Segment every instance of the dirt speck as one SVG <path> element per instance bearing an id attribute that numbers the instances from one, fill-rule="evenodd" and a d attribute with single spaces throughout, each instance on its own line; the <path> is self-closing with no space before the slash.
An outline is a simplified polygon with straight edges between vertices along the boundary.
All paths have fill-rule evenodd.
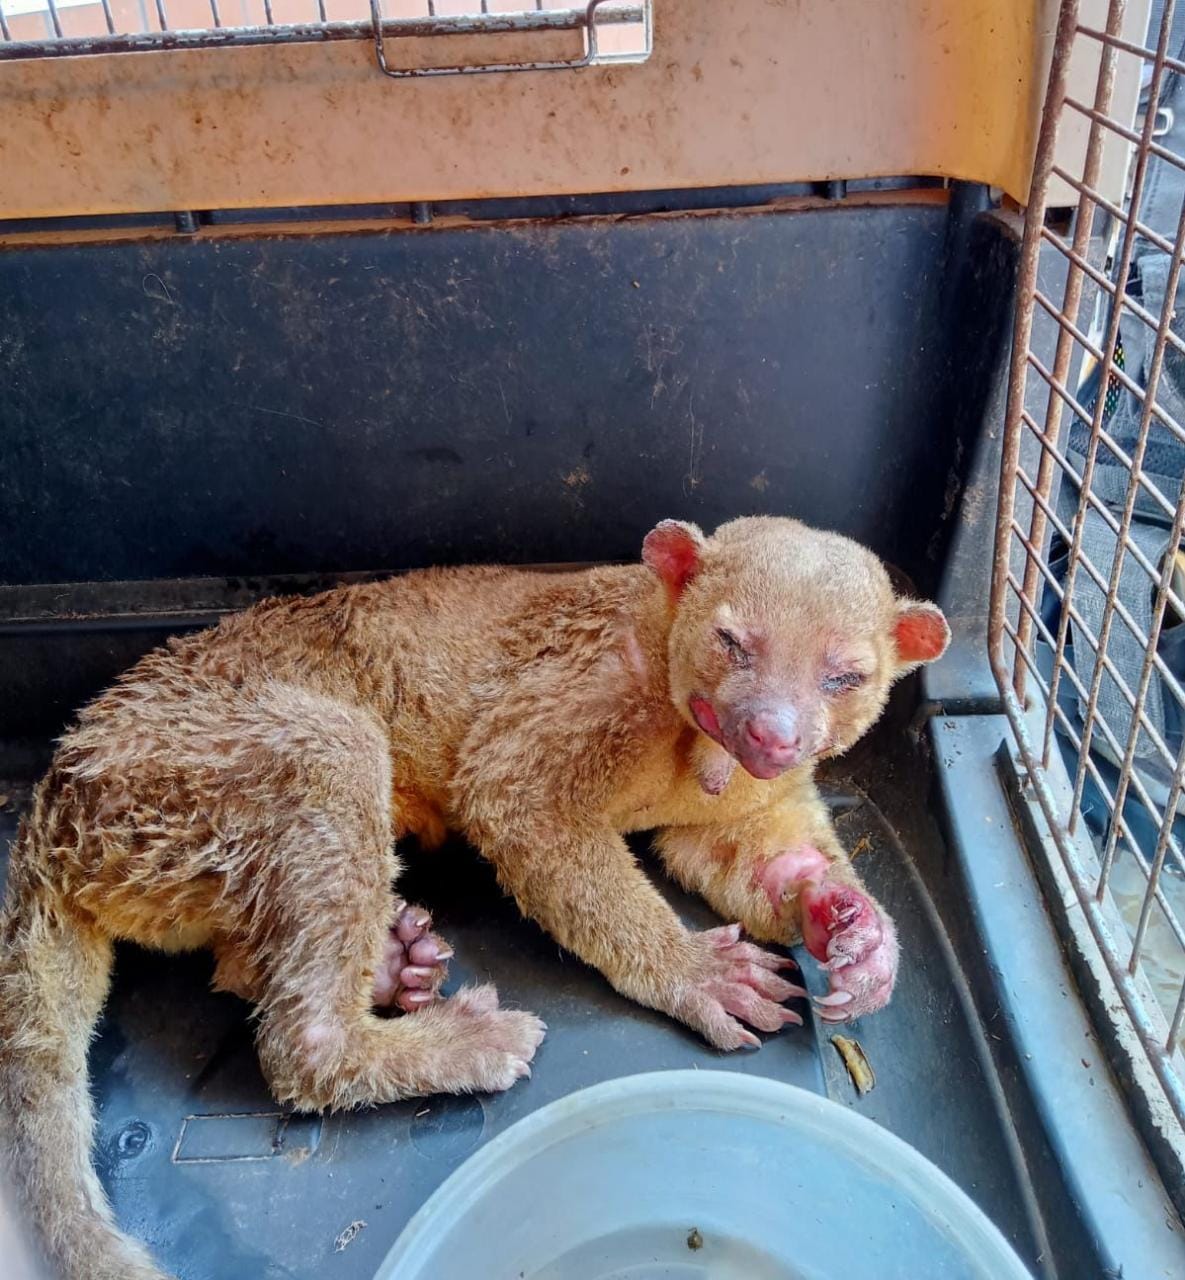
<path id="1" fill-rule="evenodd" d="M 687 1248 L 693 1252 L 698 1251 L 703 1248 L 704 1242 L 703 1237 L 698 1228 L 694 1227 L 689 1232 L 687 1238 Z"/>
<path id="2" fill-rule="evenodd" d="M 769 481 L 764 469 L 750 480 L 750 487 L 760 493 L 766 492 L 769 487 Z"/>
<path id="3" fill-rule="evenodd" d="M 562 477 L 564 484 L 571 489 L 580 489 L 591 481 L 591 476 L 587 468 L 582 465 L 575 468 Z"/>
<path id="4" fill-rule="evenodd" d="M 861 835 L 855 843 L 851 851 L 850 856 L 855 858 L 871 850 L 872 846 L 871 839 L 866 835 Z"/>

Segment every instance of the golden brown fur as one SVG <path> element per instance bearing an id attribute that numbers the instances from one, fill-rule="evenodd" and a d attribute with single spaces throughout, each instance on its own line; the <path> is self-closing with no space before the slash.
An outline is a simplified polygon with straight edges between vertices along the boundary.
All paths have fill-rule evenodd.
<path id="1" fill-rule="evenodd" d="M 787 520 L 736 521 L 705 541 L 694 527 L 665 523 L 648 539 L 645 565 L 548 576 L 498 569 L 433 570 L 304 599 L 271 601 L 150 654 L 84 710 L 62 741 L 13 850 L 0 954 L 0 1136 L 56 1263 L 71 1280 L 144 1280 L 161 1275 L 137 1246 L 118 1234 L 88 1159 L 93 1124 L 86 1082 L 86 1044 L 105 997 L 115 939 L 168 949 L 210 946 L 218 958 L 216 982 L 257 1004 L 259 1056 L 276 1097 L 304 1108 L 355 1106 L 432 1092 L 504 1089 L 525 1073 L 544 1028 L 531 1014 L 501 1010 L 491 988 L 463 991 L 396 1019 L 372 1010 L 400 902 L 390 890 L 399 870 L 392 841 L 411 832 L 432 844 L 451 828 L 475 842 L 523 910 L 632 998 L 684 1021 L 723 1049 L 756 1042 L 740 1021 L 770 1032 L 800 1018 L 781 1003 L 800 991 L 775 974 L 784 963 L 724 930 L 689 933 L 635 863 L 622 833 L 660 827 L 659 850 L 674 875 L 759 940 L 797 941 L 806 894 L 858 886 L 811 781 L 814 759 L 847 748 L 881 712 L 890 682 L 917 661 L 899 619 L 934 618 L 934 608 L 895 601 L 882 568 L 866 550 Z M 769 764 L 734 742 L 747 725 L 765 725 L 754 709 L 800 726 L 801 745 L 762 746 L 782 763 L 801 748 L 801 762 L 764 781 L 745 771 Z M 861 687 L 819 694 L 815 665 L 860 669 Z M 705 736 L 688 704 L 708 698 L 721 717 L 720 742 Z M 768 874 L 780 854 L 807 848 L 805 873 Z M 721 619 L 742 630 L 751 655 L 721 640 Z"/>

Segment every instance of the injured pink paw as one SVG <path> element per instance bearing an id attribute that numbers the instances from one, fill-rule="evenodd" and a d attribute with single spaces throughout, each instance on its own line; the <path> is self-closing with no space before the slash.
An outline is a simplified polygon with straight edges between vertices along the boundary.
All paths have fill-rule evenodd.
<path id="1" fill-rule="evenodd" d="M 755 877 L 758 886 L 764 891 L 776 913 L 780 913 L 787 898 L 798 894 L 804 883 L 823 880 L 831 864 L 818 849 L 808 845 L 803 845 L 779 854 L 760 866 Z"/>
<path id="2" fill-rule="evenodd" d="M 378 1007 L 396 1007 L 408 1012 L 435 1002 L 447 973 L 447 961 L 455 953 L 442 939 L 430 932 L 431 916 L 422 908 L 403 905 L 389 930 L 382 959 L 375 974 L 372 1001 Z"/>
<path id="3" fill-rule="evenodd" d="M 894 923 L 867 895 L 852 886 L 830 882 L 806 884 L 801 893 L 803 942 L 828 975 L 830 993 L 815 1000 L 817 1015 L 826 1022 L 844 1022 L 882 1008 L 888 1002 L 894 986 L 899 960 L 899 949 Z"/>

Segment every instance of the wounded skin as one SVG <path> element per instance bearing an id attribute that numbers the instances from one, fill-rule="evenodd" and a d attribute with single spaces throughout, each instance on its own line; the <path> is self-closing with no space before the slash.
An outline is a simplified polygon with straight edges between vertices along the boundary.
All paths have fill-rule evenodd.
<path id="1" fill-rule="evenodd" d="M 782 912 L 789 901 L 798 904 L 802 942 L 828 975 L 829 993 L 814 1000 L 818 1016 L 829 1023 L 845 1022 L 882 1008 L 891 998 L 899 961 L 899 948 L 894 923 L 866 893 L 848 883 L 829 880 L 830 862 L 818 849 L 806 846 L 773 857 L 761 870 L 759 880 L 775 911 Z"/>

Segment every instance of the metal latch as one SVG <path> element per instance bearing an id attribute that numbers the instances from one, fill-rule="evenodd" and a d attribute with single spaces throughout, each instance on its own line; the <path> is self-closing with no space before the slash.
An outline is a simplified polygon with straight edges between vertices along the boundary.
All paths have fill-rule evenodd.
<path id="1" fill-rule="evenodd" d="M 396 79 L 435 76 L 523 71 L 568 70 L 611 62 L 638 62 L 646 60 L 652 51 L 652 0 L 644 0 L 639 4 L 614 4 L 613 8 L 601 10 L 615 0 L 590 0 L 585 8 L 505 14 L 484 12 L 467 17 L 433 18 L 429 20 L 384 20 L 381 0 L 369 0 L 377 63 L 384 75 Z M 539 33 L 574 31 L 582 33 L 583 51 L 574 57 L 554 60 L 446 64 L 396 68 L 387 61 L 387 41 L 419 37 Z M 601 52 L 599 30 L 608 24 L 629 26 L 639 36 L 628 53 Z"/>

